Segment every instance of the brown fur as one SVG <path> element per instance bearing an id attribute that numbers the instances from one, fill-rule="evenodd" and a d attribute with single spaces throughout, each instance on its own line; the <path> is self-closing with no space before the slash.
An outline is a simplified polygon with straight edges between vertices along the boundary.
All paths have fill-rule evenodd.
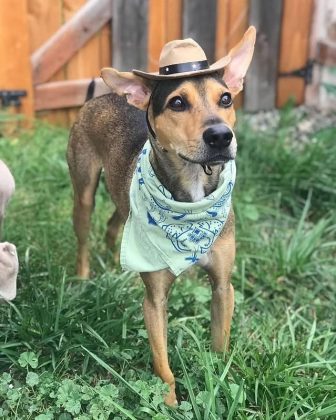
<path id="1" fill-rule="evenodd" d="M 77 274 L 86 279 L 89 275 L 89 251 L 87 242 L 90 224 L 90 218 L 94 205 L 94 197 L 101 171 L 104 169 L 107 188 L 116 206 L 116 211 L 109 221 L 106 237 L 109 246 L 113 246 L 120 227 L 127 218 L 129 210 L 129 189 L 137 157 L 148 136 L 143 110 L 149 107 L 149 119 L 157 138 L 151 140 L 152 146 L 151 163 L 159 179 L 172 194 L 175 200 L 190 202 L 199 200 L 216 189 L 220 175 L 225 163 L 224 157 L 212 167 L 212 175 L 205 175 L 201 164 L 206 164 L 216 153 L 204 143 L 204 130 L 218 121 L 232 130 L 235 122 L 235 112 L 233 106 L 226 108 L 220 105 L 221 96 L 228 91 L 234 96 L 242 89 L 242 81 L 252 57 L 255 35 L 255 28 L 249 28 L 242 41 L 230 52 L 231 62 L 224 72 L 224 81 L 217 75 L 185 78 L 178 83 L 160 82 L 157 86 L 130 73 L 121 73 L 114 69 L 103 69 L 103 78 L 116 94 L 110 94 L 95 99 L 85 104 L 71 132 L 67 156 L 74 189 L 74 226 L 78 242 Z M 200 261 L 200 265 L 208 272 L 212 289 L 211 322 L 212 344 L 215 351 L 222 351 L 228 347 L 234 301 L 233 290 L 230 280 L 235 254 L 234 217 L 232 209 L 222 232 L 209 252 Z M 169 385 L 169 392 L 164 399 L 168 405 L 176 404 L 175 380 L 168 363 L 167 346 L 167 320 L 166 307 L 169 290 L 175 278 L 168 269 L 149 273 L 140 273 L 145 285 L 144 316 L 153 355 L 155 372 Z M 181 113 L 169 108 L 168 101 L 175 96 L 185 97 L 189 107 Z M 224 151 L 228 159 L 234 158 L 236 153 L 236 137 Z M 153 88 L 157 89 L 151 102 L 150 98 Z M 168 93 L 165 98 L 163 91 Z"/>

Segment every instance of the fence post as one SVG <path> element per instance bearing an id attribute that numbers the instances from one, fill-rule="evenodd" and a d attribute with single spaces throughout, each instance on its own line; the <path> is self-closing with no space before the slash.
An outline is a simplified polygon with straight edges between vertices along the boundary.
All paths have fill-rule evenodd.
<path id="1" fill-rule="evenodd" d="M 280 50 L 279 65 L 279 72 L 289 72 L 305 67 L 309 56 L 309 42 L 311 27 L 311 22 L 314 4 L 313 0 L 284 0 L 284 9 L 282 21 Z M 303 78 L 293 77 L 279 77 L 278 81 L 277 96 L 277 107 L 282 107 L 290 98 L 294 98 L 296 104 L 302 104 L 304 100 L 305 82 Z"/>
<path id="2" fill-rule="evenodd" d="M 28 25 L 27 2 L 22 0 L 13 0 L 9 1 L 0 1 L 0 90 L 27 90 L 27 96 L 21 100 L 21 105 L 15 112 L 23 113 L 26 117 L 30 118 L 34 117 L 33 97 L 32 76 L 30 58 Z"/>
<path id="3" fill-rule="evenodd" d="M 112 35 L 112 65 L 119 70 L 128 71 L 134 68 L 146 70 L 147 66 L 147 25 L 148 19 L 147 4 L 147 0 L 134 0 L 130 1 L 120 0 L 113 0 Z"/>
<path id="4" fill-rule="evenodd" d="M 205 52 L 209 63 L 213 63 L 215 54 L 216 24 L 217 0 L 184 0 L 183 7 L 183 38 L 191 37 L 201 45 Z"/>
<path id="5" fill-rule="evenodd" d="M 246 78 L 246 86 L 244 92 L 244 108 L 249 111 L 265 110 L 274 108 L 276 99 L 276 90 L 277 80 L 279 45 L 282 9 L 282 0 L 253 0 L 250 5 L 250 24 L 255 25 L 257 29 L 257 38 L 254 55 L 251 65 Z"/>

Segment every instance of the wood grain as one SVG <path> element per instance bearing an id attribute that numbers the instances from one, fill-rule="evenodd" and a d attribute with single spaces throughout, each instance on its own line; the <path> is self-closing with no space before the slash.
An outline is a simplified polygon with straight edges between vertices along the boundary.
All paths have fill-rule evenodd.
<path id="1" fill-rule="evenodd" d="M 216 12 L 217 4 L 216 0 L 184 0 L 183 7 L 183 37 L 185 38 L 190 37 L 199 43 L 204 50 L 210 64 L 214 62 L 215 52 L 216 26 Z"/>
<path id="2" fill-rule="evenodd" d="M 12 0 L 11 2 L 5 1 L 0 1 L 0 88 L 9 90 L 12 89 L 22 89 L 27 91 L 27 97 L 23 98 L 21 107 L 14 112 L 24 113 L 27 117 L 32 118 L 34 114 L 33 103 L 33 99 L 32 76 L 30 64 L 29 38 L 27 14 L 27 4 L 21 0 Z"/>
<path id="3" fill-rule="evenodd" d="M 181 38 L 182 34 L 182 0 L 149 0 L 148 7 L 149 7 L 148 30 L 148 71 L 157 71 L 159 66 L 159 57 L 163 46 L 169 41 Z"/>
<path id="4" fill-rule="evenodd" d="M 35 84 L 46 82 L 101 28 L 111 19 L 112 10 L 110 6 L 110 0 L 88 0 L 81 9 L 50 38 L 36 51 L 32 54 L 33 80 Z"/>
<path id="5" fill-rule="evenodd" d="M 88 78 L 89 79 L 83 79 L 60 81 L 53 82 L 37 85 L 35 88 L 35 111 L 52 110 L 63 108 L 72 108 L 81 106 L 85 100 L 88 86 L 92 79 Z M 96 97 L 110 92 L 110 89 L 106 85 L 101 78 L 95 78 L 95 92 L 94 97 Z"/>
<path id="6" fill-rule="evenodd" d="M 244 108 L 249 111 L 266 110 L 275 108 L 277 83 L 278 53 L 282 12 L 282 0 L 255 0 L 250 10 L 250 24 L 254 25 L 257 29 L 257 37 L 253 59 L 246 78 L 246 85 L 244 91 Z"/>
<path id="7" fill-rule="evenodd" d="M 134 68 L 146 70 L 147 66 L 147 29 L 148 15 L 147 17 L 148 4 L 146 0 L 134 0 L 130 1 L 120 0 L 113 0 L 113 14 L 112 31 L 113 67 L 123 71 L 128 71 Z"/>
<path id="8" fill-rule="evenodd" d="M 309 44 L 312 14 L 313 10 L 313 0 L 284 0 L 284 7 L 282 25 L 280 47 L 279 72 L 289 72 L 305 66 L 309 55 Z M 303 79 L 295 77 L 279 77 L 277 85 L 277 98 L 276 103 L 278 107 L 282 107 L 292 97 L 296 104 L 301 104 L 304 100 L 305 83 Z"/>
<path id="9" fill-rule="evenodd" d="M 28 15 L 30 38 L 30 52 L 31 54 L 40 47 L 44 43 L 59 29 L 63 22 L 62 1 L 46 0 L 28 0 Z M 54 110 L 51 112 L 45 111 L 36 113 L 39 119 L 56 125 L 60 125 L 64 126 L 68 125 L 68 116 L 67 111 L 59 109 L 61 110 Z M 64 80 L 66 76 L 64 66 L 51 77 L 50 81 Z"/>

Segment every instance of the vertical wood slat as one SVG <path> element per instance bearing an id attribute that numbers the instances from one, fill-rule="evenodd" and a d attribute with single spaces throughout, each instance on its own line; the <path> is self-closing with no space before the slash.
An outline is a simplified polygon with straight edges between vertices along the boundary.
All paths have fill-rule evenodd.
<path id="1" fill-rule="evenodd" d="M 215 56 L 217 60 L 225 56 L 229 51 L 232 48 L 240 41 L 246 30 L 248 25 L 249 0 L 217 0 L 216 38 L 215 51 Z M 243 99 L 243 91 L 235 99 L 235 107 L 239 109 L 242 105 Z"/>
<path id="2" fill-rule="evenodd" d="M 111 4 L 111 0 L 90 0 L 83 3 L 76 14 L 69 19 L 39 48 L 32 54 L 31 59 L 33 70 L 33 80 L 34 84 L 44 83 L 50 80 L 50 78 L 72 58 L 74 54 L 90 40 L 111 18 L 112 11 Z M 64 12 L 64 16 L 69 8 L 68 6 L 72 4 L 71 0 L 63 0 Z"/>
<path id="3" fill-rule="evenodd" d="M 30 29 L 31 53 L 33 52 L 49 39 L 62 25 L 72 17 L 87 0 L 64 0 L 60 1 L 50 0 L 28 0 Z M 89 40 L 85 46 L 79 50 L 69 62 L 65 65 L 51 78 L 51 82 L 72 79 L 90 78 L 99 74 L 102 67 L 111 66 L 111 33 L 110 24 L 107 24 Z M 37 112 L 37 115 L 43 119 L 58 125 L 68 125 L 77 117 L 78 109 L 59 110 Z"/>
<path id="4" fill-rule="evenodd" d="M 53 0 L 28 0 L 28 14 L 30 37 L 30 52 L 31 54 L 52 36 L 59 28 L 63 24 L 62 11 L 62 2 Z M 68 125 L 68 115 L 66 110 L 58 109 L 60 110 L 46 111 L 38 112 L 36 115 L 41 119 L 57 125 Z M 66 77 L 64 68 L 61 68 L 49 81 L 57 81 L 64 80 Z"/>
<path id="5" fill-rule="evenodd" d="M 183 38 L 191 37 L 201 45 L 205 52 L 209 63 L 214 63 L 215 51 L 216 25 L 216 14 L 217 4 L 216 0 L 184 0 L 183 7 Z"/>
<path id="6" fill-rule="evenodd" d="M 279 72 L 289 72 L 305 66 L 309 55 L 309 38 L 313 8 L 313 0 L 284 0 L 284 9 L 283 13 L 281 37 L 280 47 Z M 277 85 L 277 98 L 276 105 L 279 107 L 283 106 L 291 97 L 295 99 L 295 104 L 301 104 L 304 100 L 305 83 L 303 79 L 295 77 L 291 78 L 285 77 L 279 77 Z"/>
<path id="7" fill-rule="evenodd" d="M 230 0 L 229 9 L 229 22 L 228 45 L 228 50 L 232 49 L 242 38 L 247 28 L 248 24 L 249 0 L 234 0 Z M 235 106 L 236 109 L 241 108 L 243 105 L 246 85 L 245 83 L 244 90 L 237 95 L 234 100 Z M 252 2 L 254 0 L 250 0 Z"/>
<path id="8" fill-rule="evenodd" d="M 147 0 L 134 0 L 130 1 L 120 0 L 113 0 L 113 6 L 112 29 L 113 57 L 112 61 L 114 67 L 120 70 L 125 71 L 135 68 L 145 70 L 147 67 L 147 23 L 148 19 L 147 14 Z"/>
<path id="9" fill-rule="evenodd" d="M 181 20 L 182 0 L 149 0 L 148 41 L 148 71 L 157 71 L 158 69 L 159 58 L 161 50 L 164 44 L 172 40 L 181 38 L 182 32 Z"/>
<path id="10" fill-rule="evenodd" d="M 232 48 L 240 41 L 244 34 L 248 26 L 248 18 L 250 3 L 252 8 L 254 0 L 230 0 L 229 7 L 229 21 L 228 44 L 228 51 Z"/>
<path id="11" fill-rule="evenodd" d="M 96 33 L 70 60 L 65 67 L 66 76 L 68 80 L 88 78 L 86 77 L 93 78 L 99 76 L 100 68 L 99 39 Z M 85 4 L 86 0 L 64 0 L 63 4 L 64 6 L 63 15 L 65 23 L 67 21 Z M 77 119 L 78 109 L 69 109 L 68 114 L 69 124 L 71 124 Z"/>
<path id="12" fill-rule="evenodd" d="M 266 110 L 275 108 L 277 80 L 278 58 L 278 52 L 280 36 L 280 31 L 282 11 L 282 0 L 253 0 L 253 6 L 250 10 L 250 23 L 257 27 L 257 38 L 254 55 L 251 65 L 246 78 L 244 108 L 249 111 Z"/>
<path id="13" fill-rule="evenodd" d="M 33 102 L 33 98 L 32 75 L 30 63 L 29 36 L 27 14 L 27 4 L 21 0 L 12 0 L 11 2 L 5 1 L 0 1 L 0 89 L 23 89 L 27 91 L 27 97 L 22 99 L 22 105 L 19 110 L 27 116 L 32 117 L 34 113 Z M 20 32 L 20 36 L 18 36 L 18 28 Z"/>
<path id="14" fill-rule="evenodd" d="M 215 59 L 218 60 L 225 56 L 228 52 L 228 46 L 229 24 L 230 20 L 229 17 L 230 7 L 229 9 L 230 4 L 230 0 L 217 0 L 217 9 L 216 28 L 215 51 Z"/>
<path id="15" fill-rule="evenodd" d="M 176 39 L 182 39 L 182 4 L 183 0 L 166 0 L 166 42 Z"/>
<path id="16" fill-rule="evenodd" d="M 165 17 L 166 13 L 166 0 L 149 0 L 148 6 L 149 6 L 148 34 L 148 67 L 149 71 L 158 71 L 158 63 L 160 52 L 166 40 L 166 21 Z"/>

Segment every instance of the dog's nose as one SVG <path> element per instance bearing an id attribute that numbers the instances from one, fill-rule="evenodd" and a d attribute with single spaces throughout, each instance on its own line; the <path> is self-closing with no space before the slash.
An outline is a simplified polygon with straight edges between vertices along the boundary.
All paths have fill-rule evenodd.
<path id="1" fill-rule="evenodd" d="M 228 147 L 231 142 L 233 137 L 233 133 L 231 129 L 224 124 L 216 124 L 206 129 L 203 133 L 203 139 L 205 143 L 211 147 L 216 148 L 221 148 Z"/>

